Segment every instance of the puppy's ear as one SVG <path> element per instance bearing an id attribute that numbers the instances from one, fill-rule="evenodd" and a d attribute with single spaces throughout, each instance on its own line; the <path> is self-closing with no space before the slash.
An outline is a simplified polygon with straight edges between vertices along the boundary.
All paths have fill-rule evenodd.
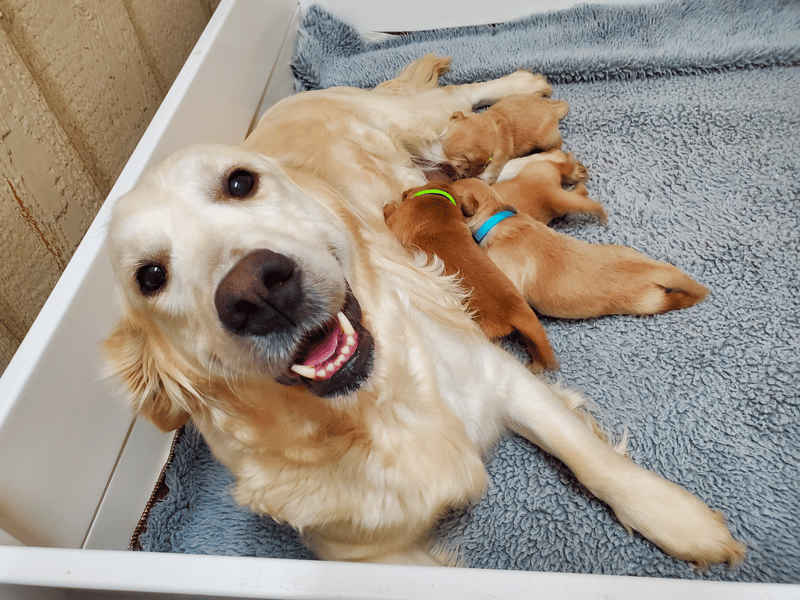
<path id="1" fill-rule="evenodd" d="M 384 219 L 387 220 L 394 214 L 398 207 L 399 203 L 392 202 L 384 205 L 383 209 Z M 405 194 L 404 197 L 405 200 Z"/>
<path id="2" fill-rule="evenodd" d="M 454 122 L 462 120 L 466 118 L 463 112 L 459 111 L 455 112 L 451 115 L 451 122 Z"/>
<path id="3" fill-rule="evenodd" d="M 469 218 L 474 216 L 478 209 L 479 205 L 476 195 L 471 191 L 465 190 L 460 194 L 461 204 L 461 211 L 464 217 Z"/>
<path id="4" fill-rule="evenodd" d="M 114 331 L 104 342 L 103 348 L 106 359 L 107 374 L 121 378 L 125 385 L 134 411 L 145 416 L 164 432 L 176 430 L 190 419 L 187 390 L 193 389 L 187 378 L 172 374 L 159 355 L 152 347 L 146 333 L 129 318 L 125 318 L 119 323 Z"/>

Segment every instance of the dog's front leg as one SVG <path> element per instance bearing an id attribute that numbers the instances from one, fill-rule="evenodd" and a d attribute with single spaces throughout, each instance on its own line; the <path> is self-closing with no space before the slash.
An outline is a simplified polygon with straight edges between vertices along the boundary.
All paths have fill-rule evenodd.
<path id="1" fill-rule="evenodd" d="M 678 558 L 693 562 L 700 568 L 716 563 L 726 562 L 733 564 L 741 562 L 746 548 L 731 536 L 724 524 L 721 513 L 713 511 L 701 500 L 679 486 L 636 465 L 625 457 L 615 452 L 589 429 L 584 422 L 565 405 L 552 388 L 530 375 L 521 387 L 514 389 L 507 399 L 507 418 L 509 427 L 563 461 L 592 493 L 611 506 L 621 523 L 628 529 L 635 529 L 666 552 Z"/>

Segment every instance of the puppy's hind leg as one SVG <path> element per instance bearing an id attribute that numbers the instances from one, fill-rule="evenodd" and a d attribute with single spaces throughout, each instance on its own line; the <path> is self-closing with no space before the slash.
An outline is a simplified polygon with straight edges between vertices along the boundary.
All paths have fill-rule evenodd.
<path id="1" fill-rule="evenodd" d="M 568 161 L 567 154 L 558 149 L 544 152 L 539 152 L 522 157 L 509 160 L 504 166 L 498 177 L 497 182 L 501 182 L 512 179 L 516 177 L 531 164 L 547 161 L 555 162 L 559 165 Z M 575 183 L 580 180 L 577 176 L 573 182 Z"/>
<path id="2" fill-rule="evenodd" d="M 570 214 L 588 214 L 595 215 L 601 223 L 605 224 L 607 221 L 607 215 L 602 205 L 588 197 L 588 191 L 584 183 L 579 183 L 571 190 L 565 190 L 561 188 L 554 189 L 552 194 L 548 196 L 548 205 L 554 218 Z"/>
<path id="3" fill-rule="evenodd" d="M 539 313 L 554 317 L 580 319 L 616 314 L 652 315 L 689 307 L 704 300 L 709 290 L 675 266 L 654 260 L 628 247 L 610 244 L 591 244 L 552 230 L 544 225 L 532 222 L 540 250 L 536 255 L 535 276 L 521 281 L 520 286 L 526 299 Z"/>
<path id="4" fill-rule="evenodd" d="M 682 488 L 636 465 L 627 458 L 614 451 L 586 426 L 545 383 L 526 373 L 509 386 L 505 399 L 507 423 L 510 428 L 561 460 L 587 489 L 610 506 L 626 529 L 635 529 L 666 552 L 678 558 L 692 562 L 702 568 L 710 564 L 725 562 L 736 564 L 743 559 L 746 547 L 731 536 L 720 513 L 712 510 L 701 500 Z"/>

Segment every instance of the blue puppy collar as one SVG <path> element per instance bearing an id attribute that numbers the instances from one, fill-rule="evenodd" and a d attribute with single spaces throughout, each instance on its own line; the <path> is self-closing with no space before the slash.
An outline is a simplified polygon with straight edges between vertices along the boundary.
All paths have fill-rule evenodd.
<path id="1" fill-rule="evenodd" d="M 479 245 L 492 229 L 499 223 L 504 220 L 517 214 L 515 210 L 505 210 L 494 215 L 485 222 L 472 236 Z"/>

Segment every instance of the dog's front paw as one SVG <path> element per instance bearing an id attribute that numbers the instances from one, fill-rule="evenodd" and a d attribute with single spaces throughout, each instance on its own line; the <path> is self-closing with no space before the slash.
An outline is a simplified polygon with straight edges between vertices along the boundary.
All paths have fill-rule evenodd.
<path id="1" fill-rule="evenodd" d="M 618 518 L 626 529 L 635 529 L 670 555 L 692 563 L 702 571 L 712 564 L 727 563 L 732 566 L 742 562 L 746 552 L 746 546 L 733 538 L 725 525 L 722 513 L 711 509 L 701 500 L 679 486 L 645 470 L 644 481 L 638 482 L 637 489 L 626 501 L 613 507 Z"/>

